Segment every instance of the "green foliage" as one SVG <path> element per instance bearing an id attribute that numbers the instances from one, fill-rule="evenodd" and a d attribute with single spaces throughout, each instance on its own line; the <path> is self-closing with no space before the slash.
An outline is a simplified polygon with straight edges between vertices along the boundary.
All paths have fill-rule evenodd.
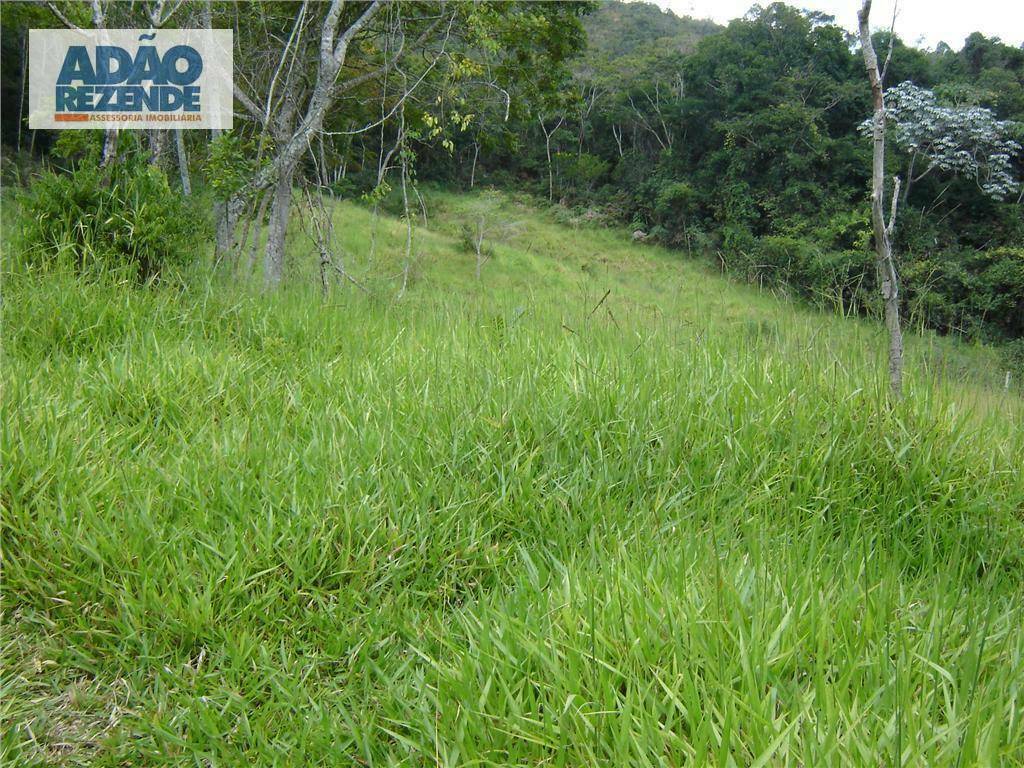
<path id="1" fill-rule="evenodd" d="M 653 219 L 663 230 L 665 235 L 659 239 L 672 245 L 679 245 L 683 240 L 689 224 L 698 214 L 700 201 L 699 194 L 693 186 L 686 182 L 671 182 L 659 188 L 656 196 L 653 214 Z"/>
<path id="2" fill-rule="evenodd" d="M 204 169 L 208 183 L 218 199 L 226 200 L 241 190 L 257 171 L 268 164 L 272 156 L 272 145 L 269 137 L 264 137 L 261 143 L 251 139 L 247 139 L 237 132 L 227 131 L 211 141 L 209 145 L 208 155 Z"/>
<path id="3" fill-rule="evenodd" d="M 138 159 L 131 159 L 103 168 L 88 154 L 74 171 L 65 173 L 48 171 L 37 178 L 22 199 L 22 242 L 26 263 L 35 266 L 65 265 L 80 271 L 109 270 L 130 274 L 144 282 L 156 277 L 167 268 L 183 266 L 195 260 L 208 229 L 207 220 L 197 203 L 185 198 L 170 186 L 167 178 L 161 170 Z"/>
<path id="4" fill-rule="evenodd" d="M 651 3 L 623 2 L 616 0 L 604 0 L 583 22 L 589 39 L 585 60 L 590 65 L 614 61 L 633 60 L 654 49 L 688 51 L 692 50 L 699 40 L 720 30 L 720 26 L 709 20 L 678 16 Z"/>
<path id="5" fill-rule="evenodd" d="M 1018 382 L 1024 381 L 1024 338 L 1019 338 L 1003 346 L 1002 350 L 1004 363 L 1011 373 L 1011 378 L 1015 376 Z"/>
<path id="6" fill-rule="evenodd" d="M 608 3 L 585 20 L 590 42 L 572 78 L 560 88 L 565 99 L 551 106 L 549 123 L 565 118 L 554 138 L 556 187 L 577 209 L 596 208 L 648 233 L 651 239 L 694 253 L 694 232 L 701 232 L 702 249 L 741 278 L 784 287 L 789 293 L 848 310 L 871 312 L 877 303 L 868 205 L 870 145 L 857 131 L 872 109 L 863 64 L 844 31 L 825 16 L 775 3 L 756 7 L 723 29 L 703 29 L 650 5 Z M 1024 122 L 1024 54 L 996 40 L 972 34 L 962 50 L 922 51 L 895 39 L 887 78 L 894 95 L 913 120 L 894 121 L 886 176 L 901 176 L 904 191 L 895 232 L 905 309 L 928 327 L 981 339 L 1014 337 L 1020 323 L 1004 320 L 1012 299 L 997 298 L 994 290 L 1017 290 L 1011 278 L 997 277 L 991 259 L 1008 259 L 1007 274 L 1015 272 L 1009 254 L 1024 241 L 1024 219 L 1013 179 L 1021 174 L 1020 127 Z M 538 126 L 524 123 L 517 151 L 481 153 L 479 176 L 521 187 L 527 178 L 546 186 L 545 143 Z M 580 174 L 571 157 L 585 157 L 595 172 Z M 888 50 L 889 34 L 876 34 L 877 49 Z"/>
<path id="7" fill-rule="evenodd" d="M 938 251 L 907 260 L 903 272 L 911 313 L 926 326 L 974 338 L 1011 339 L 1024 337 L 1024 248 L 996 248 L 990 250 L 958 252 Z"/>
<path id="8" fill-rule="evenodd" d="M 52 156 L 73 167 L 81 163 L 93 166 L 98 165 L 101 157 L 104 138 L 103 130 L 68 130 L 59 132 L 52 149 Z M 137 145 L 137 141 L 132 142 Z"/>
<path id="9" fill-rule="evenodd" d="M 607 162 L 596 156 L 588 153 L 558 152 L 555 159 L 564 183 L 577 195 L 584 196 L 593 191 L 597 183 L 607 172 L 609 166 Z"/>

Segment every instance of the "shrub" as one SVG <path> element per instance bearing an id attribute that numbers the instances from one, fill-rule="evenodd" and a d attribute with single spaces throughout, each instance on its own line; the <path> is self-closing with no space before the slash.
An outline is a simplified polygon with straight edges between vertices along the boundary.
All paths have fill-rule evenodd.
<path id="1" fill-rule="evenodd" d="M 978 272 L 978 289 L 975 293 L 975 310 L 988 323 L 994 326 L 1008 338 L 1024 339 L 1024 248 L 1003 247 L 976 253 L 976 258 L 983 262 Z"/>
<path id="2" fill-rule="evenodd" d="M 471 255 L 478 255 L 482 257 L 488 260 L 494 257 L 495 253 L 494 246 L 487 238 L 490 233 L 486 231 L 480 246 L 479 255 L 477 249 L 477 241 L 481 236 L 476 223 L 465 222 L 460 225 L 459 230 L 458 242 L 460 250 Z"/>
<path id="3" fill-rule="evenodd" d="M 657 225 L 665 230 L 665 235 L 659 239 L 671 245 L 683 245 L 686 241 L 685 235 L 689 224 L 699 212 L 698 193 L 688 182 L 672 182 L 660 188 L 655 199 L 654 215 Z"/>
<path id="4" fill-rule="evenodd" d="M 1011 375 L 1011 381 L 1016 380 L 1019 386 L 1024 387 L 1024 338 L 1019 338 L 1003 346 L 1002 351 L 1003 361 Z"/>
<path id="5" fill-rule="evenodd" d="M 23 198 L 23 242 L 28 263 L 37 267 L 66 262 L 79 271 L 97 269 L 127 270 L 143 282 L 157 277 L 168 267 L 181 266 L 193 260 L 208 230 L 207 220 L 196 203 L 171 188 L 165 173 L 143 161 L 129 159 L 103 169 L 92 159 L 85 159 L 74 172 L 62 173 L 47 171 L 34 182 Z"/>
<path id="6" fill-rule="evenodd" d="M 27 150 L 17 151 L 5 148 L 4 153 L 0 160 L 0 184 L 5 187 L 17 187 L 25 183 L 38 171 L 39 161 L 33 157 Z"/>
<path id="7" fill-rule="evenodd" d="M 911 311 L 918 321 L 943 333 L 960 333 L 972 338 L 1011 339 L 1024 337 L 1024 249 L 1004 247 L 985 250 L 948 250 L 908 256 L 902 275 Z"/>
<path id="8" fill-rule="evenodd" d="M 566 184 L 577 194 L 591 194 L 599 179 L 607 173 L 609 164 L 594 155 L 585 153 L 558 152 L 555 157 L 558 169 L 560 169 Z"/>

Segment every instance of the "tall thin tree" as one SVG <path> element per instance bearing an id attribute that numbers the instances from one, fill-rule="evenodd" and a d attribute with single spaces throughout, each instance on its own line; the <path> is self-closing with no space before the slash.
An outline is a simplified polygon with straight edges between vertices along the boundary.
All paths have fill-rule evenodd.
<path id="1" fill-rule="evenodd" d="M 880 277 L 886 327 L 889 335 L 888 365 L 891 394 L 898 400 L 902 395 L 903 361 L 903 342 L 899 309 L 899 291 L 892 244 L 892 234 L 896 216 L 900 182 L 899 177 L 894 177 L 891 207 L 887 223 L 885 219 L 885 146 L 886 116 L 884 100 L 884 79 L 892 51 L 892 35 L 890 31 L 890 48 L 884 65 L 880 71 L 870 32 L 869 21 L 872 0 L 865 0 L 858 14 L 861 49 L 872 92 L 873 106 L 872 141 L 873 146 L 871 207 L 877 269 Z"/>

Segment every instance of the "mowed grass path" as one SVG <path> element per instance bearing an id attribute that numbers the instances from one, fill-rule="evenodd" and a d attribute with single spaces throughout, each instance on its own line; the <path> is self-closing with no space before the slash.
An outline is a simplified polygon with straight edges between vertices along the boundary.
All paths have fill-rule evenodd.
<path id="1" fill-rule="evenodd" d="M 880 336 L 872 324 L 824 317 L 728 283 L 676 254 L 632 245 L 624 233 L 566 228 L 509 200 L 524 224 L 475 281 L 472 258 L 454 244 L 463 198 L 427 199 L 442 224 L 417 232 L 414 277 L 402 302 L 393 301 L 405 233 L 397 220 L 381 219 L 374 262 L 367 261 L 369 216 L 358 206 L 340 206 L 335 223 L 352 271 L 371 291 L 291 287 L 272 296 L 215 282 L 141 289 L 10 269 L 4 274 L 3 387 L 3 755 L 17 765 L 739 766 L 1024 764 L 1024 435 L 1020 399 L 987 386 L 988 354 L 938 340 L 911 339 L 909 397 L 896 407 L 885 406 Z M 312 270 L 296 240 L 294 271 Z"/>

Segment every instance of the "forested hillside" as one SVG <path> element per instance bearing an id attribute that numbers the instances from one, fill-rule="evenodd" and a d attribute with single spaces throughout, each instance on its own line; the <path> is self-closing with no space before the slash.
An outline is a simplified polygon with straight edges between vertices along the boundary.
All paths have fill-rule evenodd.
<path id="1" fill-rule="evenodd" d="M 723 28 L 641 3 L 552 3 L 503 16 L 480 5 L 449 31 L 442 58 L 418 57 L 399 76 L 414 91 L 401 100 L 395 74 L 359 83 L 319 117 L 324 129 L 313 151 L 283 156 L 289 177 L 329 185 L 339 197 L 399 195 L 405 177 L 407 198 L 418 181 L 527 190 L 582 212 L 590 220 L 626 224 L 651 240 L 721 264 L 738 279 L 773 286 L 830 310 L 867 314 L 879 311 L 879 291 L 869 247 L 870 93 L 853 37 L 828 17 L 778 4 L 757 8 Z M 886 176 L 902 180 L 894 242 L 899 258 L 902 315 L 913 326 L 995 343 L 1015 342 L 1024 334 L 1024 228 L 1020 184 L 1024 114 L 1024 51 L 974 33 L 960 49 L 919 50 L 879 31 L 874 46 L 888 55 L 891 120 Z M 243 112 L 238 129 L 211 145 L 186 135 L 188 164 L 209 174 L 213 189 L 255 214 L 262 209 L 247 190 L 240 195 L 217 179 L 243 173 L 258 137 L 290 142 L 289 128 L 256 122 Z M 43 8 L 5 8 L 4 93 L 15 95 L 25 27 L 58 21 Z M 234 26 L 239 47 L 275 26 L 286 37 L 295 20 L 288 6 L 267 6 L 252 17 L 220 13 L 215 4 L 210 23 Z M 47 151 L 54 137 L 20 135 L 14 126 L 14 110 L 5 110 L 4 142 Z M 271 84 L 276 62 L 271 56 L 243 59 L 246 82 Z M 276 172 L 276 166 L 259 174 L 259 185 Z M 1022 341 L 1007 352 L 1021 358 Z M 60 165 L 75 161 L 50 155 Z"/>
<path id="2" fill-rule="evenodd" d="M 587 38 L 586 47 L 579 58 L 589 64 L 602 59 L 614 64 L 627 57 L 644 56 L 655 50 L 690 53 L 703 37 L 721 30 L 719 25 L 709 20 L 680 17 L 651 3 L 613 1 L 598 3 L 584 19 L 583 25 Z"/>
<path id="3" fill-rule="evenodd" d="M 858 51 L 849 35 L 825 17 L 775 4 L 717 30 L 709 24 L 677 19 L 649 5 L 604 5 L 586 21 L 591 47 L 581 55 L 559 99 L 544 106 L 540 119 L 549 128 L 554 183 L 548 188 L 544 125 L 522 122 L 515 133 L 514 152 L 498 145 L 481 152 L 482 177 L 500 185 L 531 183 L 538 192 L 599 217 L 628 223 L 656 241 L 719 260 L 740 279 L 781 286 L 814 303 L 849 311 L 870 311 L 876 304 L 876 283 L 866 248 L 870 234 L 868 208 L 870 144 L 860 127 L 870 113 L 869 93 Z M 957 52 L 944 45 L 933 52 L 918 50 L 895 38 L 887 80 L 915 85 L 898 115 L 888 158 L 889 174 L 902 178 L 901 214 L 895 236 L 904 281 L 903 308 L 912 323 L 971 338 L 1013 340 L 1024 334 L 1024 222 L 1019 185 L 990 185 L 1004 176 L 1019 180 L 1023 160 L 1019 149 L 1024 121 L 1024 51 L 974 33 Z M 454 156 L 459 178 L 466 182 L 465 148 Z M 887 33 L 876 35 L 876 49 L 885 52 L 890 44 Z M 637 46 L 634 39 L 648 33 L 659 43 Z M 961 167 L 952 157 L 960 152 L 971 159 Z"/>

